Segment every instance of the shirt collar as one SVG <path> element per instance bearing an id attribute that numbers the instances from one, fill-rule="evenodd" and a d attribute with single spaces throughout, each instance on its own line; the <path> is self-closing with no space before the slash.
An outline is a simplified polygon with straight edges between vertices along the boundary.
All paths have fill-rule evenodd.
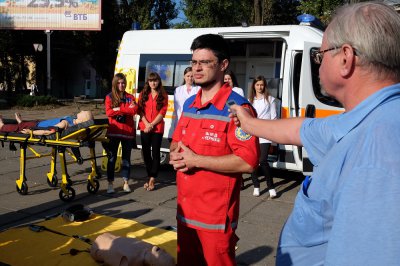
<path id="1" fill-rule="evenodd" d="M 393 99 L 400 97 L 400 83 L 381 89 L 373 94 L 363 101 L 352 110 L 350 112 L 346 112 L 340 115 L 338 115 L 336 121 L 337 125 L 333 127 L 333 135 L 337 142 L 338 141 L 350 132 L 354 128 L 370 113 L 380 105 Z"/>
<path id="2" fill-rule="evenodd" d="M 202 89 L 200 89 L 198 93 L 196 95 L 195 99 L 191 105 L 189 106 L 199 109 L 208 105 L 209 104 L 213 104 L 217 109 L 222 110 L 225 106 L 226 103 L 229 96 L 232 91 L 232 89 L 226 82 L 218 91 L 210 101 L 209 101 L 203 105 L 201 103 Z"/>

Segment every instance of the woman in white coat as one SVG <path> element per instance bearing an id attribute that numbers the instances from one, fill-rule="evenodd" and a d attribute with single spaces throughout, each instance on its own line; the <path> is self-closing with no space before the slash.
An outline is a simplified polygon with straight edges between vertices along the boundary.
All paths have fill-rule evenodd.
<path id="1" fill-rule="evenodd" d="M 174 114 L 173 129 L 175 129 L 175 127 L 181 116 L 184 103 L 190 96 L 195 95 L 199 91 L 200 87 L 198 86 L 193 85 L 194 80 L 193 78 L 192 67 L 187 67 L 184 71 L 184 79 L 183 84 L 175 89 L 174 96 Z"/>
<path id="2" fill-rule="evenodd" d="M 229 84 L 231 87 L 233 91 L 237 93 L 243 97 L 244 97 L 244 93 L 242 88 L 238 87 L 238 84 L 237 79 L 233 71 L 231 70 L 226 70 L 224 74 L 224 82 Z"/>
<path id="3" fill-rule="evenodd" d="M 268 119 L 272 120 L 277 119 L 276 99 L 269 94 L 267 87 L 266 79 L 262 76 L 257 76 L 253 81 L 251 86 L 249 100 L 257 112 L 257 117 L 260 119 Z M 268 155 L 269 149 L 271 145 L 271 141 L 267 140 L 268 139 L 259 138 L 260 148 L 260 153 L 259 166 L 252 174 L 252 180 L 254 187 L 253 196 L 260 196 L 260 184 L 258 178 L 260 176 L 265 176 L 267 184 L 269 191 L 270 198 L 276 197 L 276 192 L 274 186 L 273 180 L 268 162 Z"/>

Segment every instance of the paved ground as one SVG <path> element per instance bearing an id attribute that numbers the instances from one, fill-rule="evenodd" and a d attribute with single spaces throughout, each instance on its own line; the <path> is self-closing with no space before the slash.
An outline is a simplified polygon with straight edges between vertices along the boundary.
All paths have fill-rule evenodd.
<path id="1" fill-rule="evenodd" d="M 147 192 L 143 188 L 146 178 L 145 170 L 139 151 L 133 149 L 132 158 L 132 176 L 131 187 L 134 191 L 126 195 L 119 187 L 116 194 L 110 195 L 106 194 L 106 181 L 104 177 L 100 179 L 100 189 L 96 195 L 89 194 L 86 190 L 86 182 L 87 176 L 90 171 L 90 163 L 85 161 L 82 165 L 74 164 L 68 165 L 68 171 L 73 181 L 73 187 L 76 191 L 76 198 L 72 204 L 81 203 L 93 209 L 98 213 L 111 216 L 136 220 L 147 225 L 168 228 L 176 225 L 175 215 L 176 209 L 176 195 L 175 172 L 168 166 L 163 166 L 160 175 L 155 192 Z M 262 195 L 257 198 L 252 196 L 252 187 L 250 178 L 245 175 L 245 188 L 241 194 L 241 206 L 239 227 L 237 233 L 240 238 L 238 245 L 237 256 L 238 265 L 274 265 L 276 248 L 281 228 L 292 208 L 294 199 L 301 181 L 301 177 L 288 172 L 274 171 L 278 194 L 277 199 L 269 200 L 264 181 L 262 185 Z M 50 157 L 45 157 L 27 161 L 27 183 L 29 188 L 28 195 L 23 196 L 18 194 L 15 189 L 15 181 L 19 176 L 19 149 L 15 152 L 9 151 L 7 142 L 4 148 L 0 148 L 0 230 L 43 219 L 47 216 L 59 213 L 70 205 L 61 201 L 58 196 L 59 188 L 49 188 L 46 181 L 46 174 L 50 168 Z M 82 110 L 91 109 L 99 119 L 105 116 L 102 107 L 88 104 L 73 105 L 49 110 L 18 110 L 25 119 L 41 119 L 70 114 Z M 14 110 L 0 110 L 0 114 L 7 118 L 13 118 Z M 103 152 L 98 144 L 95 152 L 100 156 Z M 49 148 L 39 146 L 38 151 L 48 152 Z M 88 148 L 83 148 L 82 153 L 84 157 L 88 155 Z M 100 158 L 97 165 L 101 164 Z"/>

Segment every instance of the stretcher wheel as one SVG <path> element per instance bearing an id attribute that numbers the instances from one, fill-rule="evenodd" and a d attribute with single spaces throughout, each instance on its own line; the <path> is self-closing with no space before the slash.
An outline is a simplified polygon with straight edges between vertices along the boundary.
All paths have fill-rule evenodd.
<path id="1" fill-rule="evenodd" d="M 65 192 L 61 189 L 59 193 L 59 197 L 62 201 L 67 202 L 68 202 L 72 201 L 75 197 L 75 191 L 72 187 L 68 186 L 64 189 L 66 189 L 68 193 L 66 194 L 63 193 Z"/>
<path id="2" fill-rule="evenodd" d="M 25 181 L 23 183 L 22 181 L 21 189 L 17 186 L 19 185 L 16 185 L 16 189 L 18 193 L 22 195 L 26 195 L 28 192 L 28 187 Z"/>
<path id="3" fill-rule="evenodd" d="M 51 182 L 48 178 L 47 181 L 48 185 L 51 187 L 56 187 L 58 183 L 58 179 L 56 175 L 53 175 Z"/>
<path id="4" fill-rule="evenodd" d="M 87 191 L 92 194 L 98 193 L 97 192 L 99 189 L 99 182 L 97 180 L 93 180 L 94 186 L 93 186 L 92 182 L 88 181 L 87 186 Z"/>
<path id="5" fill-rule="evenodd" d="M 82 165 L 84 161 L 82 157 L 78 157 L 77 159 L 77 163 L 80 165 Z"/>

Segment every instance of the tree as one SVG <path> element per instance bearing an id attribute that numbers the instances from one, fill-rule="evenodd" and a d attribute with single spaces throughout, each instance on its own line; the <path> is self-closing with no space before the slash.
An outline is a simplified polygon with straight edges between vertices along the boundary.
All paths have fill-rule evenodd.
<path id="1" fill-rule="evenodd" d="M 342 5 L 346 2 L 342 0 L 304 0 L 306 1 L 301 1 L 299 8 L 298 8 L 301 13 L 304 13 L 313 15 L 326 25 L 328 24 L 333 14 L 333 13 L 337 7 Z"/>
<path id="2" fill-rule="evenodd" d="M 102 20 L 104 21 L 101 31 L 55 31 L 51 38 L 52 46 L 52 50 L 63 51 L 60 53 L 55 53 L 52 57 L 52 68 L 54 71 L 62 69 L 66 67 L 64 59 L 70 55 L 86 57 L 96 70 L 97 74 L 101 77 L 104 90 L 109 90 L 111 80 L 113 75 L 118 46 L 124 32 L 131 29 L 133 22 L 139 22 L 142 29 L 167 28 L 170 26 L 170 21 L 176 17 L 175 3 L 171 0 L 102 0 Z M 24 59 L 30 56 L 35 56 L 39 59 L 43 59 L 44 53 L 35 55 L 32 43 L 45 43 L 45 36 L 42 31 L 1 30 L 0 39 L 0 82 L 9 91 L 21 90 L 26 85 L 26 64 Z M 38 59 L 38 64 L 45 70 L 45 66 Z M 60 75 L 57 71 L 58 76 L 62 76 L 63 70 Z M 42 70 L 42 75 L 46 72 Z"/>
<path id="3" fill-rule="evenodd" d="M 141 29 L 168 28 L 171 20 L 177 16 L 177 12 L 175 8 L 175 4 L 170 0 L 120 0 L 118 5 L 115 1 L 103 1 L 102 16 L 104 23 L 100 32 L 93 32 L 87 35 L 82 36 L 85 40 L 84 45 L 89 53 L 92 64 L 103 79 L 104 87 L 110 88 L 111 80 L 113 75 L 118 46 L 124 32 L 128 30 L 132 29 L 132 23 L 136 22 L 140 23 Z"/>
<path id="4" fill-rule="evenodd" d="M 130 29 L 133 22 L 139 22 L 141 25 L 141 29 L 149 29 L 160 28 L 164 29 L 170 27 L 170 21 L 177 17 L 178 13 L 176 9 L 176 4 L 171 0 L 149 0 L 145 1 L 141 0 L 121 0 L 119 6 L 119 16 L 121 19 L 120 25 L 126 30 Z"/>
<path id="5" fill-rule="evenodd" d="M 155 2 L 153 14 L 154 22 L 155 27 L 159 29 L 165 29 L 170 28 L 171 24 L 170 25 L 170 21 L 177 17 L 178 13 L 176 9 L 176 4 L 172 2 L 169 0 L 156 0 Z"/>
<path id="6" fill-rule="evenodd" d="M 155 24 L 158 27 L 168 27 L 170 20 L 176 17 L 177 12 L 175 9 L 175 4 L 168 0 L 154 0 L 150 1 L 138 0 L 122 0 L 118 1 L 102 1 L 102 18 L 104 22 L 102 26 L 102 30 L 97 32 L 76 32 L 67 38 L 74 41 L 78 51 L 84 56 L 86 56 L 91 64 L 96 70 L 97 74 L 101 77 L 102 95 L 109 90 L 114 71 L 115 64 L 119 43 L 125 31 L 132 29 L 132 22 L 139 22 L 142 29 L 153 29 Z"/>
<path id="7" fill-rule="evenodd" d="M 298 16 L 300 12 L 298 11 L 299 1 L 295 0 L 279 0 L 274 2 L 273 9 L 273 19 L 270 24 L 279 25 L 285 25 L 298 24 L 297 17 Z"/>
<path id="8" fill-rule="evenodd" d="M 0 39 L 0 82 L 3 89 L 5 89 L 8 94 L 15 93 L 21 93 L 26 89 L 27 75 L 28 72 L 27 67 L 27 60 L 30 60 L 33 56 L 33 44 L 35 37 L 35 33 L 28 31 L 1 30 Z"/>
<path id="9" fill-rule="evenodd" d="M 253 14 L 251 22 L 252 25 L 273 25 L 296 24 L 297 8 L 299 2 L 294 0 L 254 0 L 253 5 Z"/>
<path id="10" fill-rule="evenodd" d="M 116 22 L 123 30 L 123 32 L 130 29 L 133 22 L 139 22 L 141 26 L 141 29 L 153 29 L 153 19 L 151 18 L 151 14 L 154 7 L 154 0 L 150 1 L 130 0 L 132 1 L 125 0 L 121 0 L 119 6 L 117 7 L 118 11 L 117 12 L 117 17 L 120 19 Z"/>
<path id="11" fill-rule="evenodd" d="M 242 22 L 248 20 L 246 19 L 250 17 L 252 8 L 249 6 L 248 1 L 244 0 L 184 0 L 184 6 L 183 10 L 189 22 L 192 27 L 213 27 L 217 26 L 221 27 L 228 26 L 239 26 Z"/>
<path id="12" fill-rule="evenodd" d="M 183 0 L 183 9 L 189 21 L 189 25 L 193 27 L 212 27 L 235 26 L 239 26 L 244 21 L 251 25 L 267 25 L 290 24 L 296 23 L 298 0 L 253 0 L 252 2 L 244 0 L 235 0 L 231 1 L 227 0 L 206 0 L 202 1 L 198 0 Z M 183 25 L 178 25 L 178 27 L 186 26 L 184 22 Z"/>

